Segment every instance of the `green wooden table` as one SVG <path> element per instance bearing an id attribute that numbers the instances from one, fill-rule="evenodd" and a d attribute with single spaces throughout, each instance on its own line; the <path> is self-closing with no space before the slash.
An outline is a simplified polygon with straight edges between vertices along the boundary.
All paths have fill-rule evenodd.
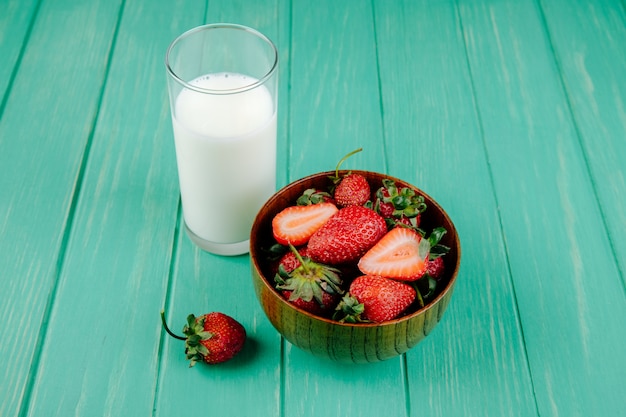
<path id="1" fill-rule="evenodd" d="M 626 3 L 622 0 L 341 0 L 167 0 L 0 0 L 0 412 L 0 416 L 389 416 L 626 416 L 626 33 Z M 278 187 L 312 173 L 333 168 L 339 158 L 359 146 L 365 148 L 344 167 L 384 172 L 415 184 L 440 202 L 454 220 L 462 240 L 463 260 L 455 294 L 442 322 L 429 337 L 402 357 L 371 365 L 347 366 L 314 357 L 283 341 L 260 310 L 251 285 L 248 256 L 220 257 L 196 249 L 182 230 L 175 157 L 163 60 L 169 41 L 190 27 L 222 20 L 257 27 L 277 44 L 281 58 L 278 171 Z M 158 318 L 163 307 L 176 330 L 188 314 L 220 310 L 237 318 L 247 329 L 250 338 L 240 356 L 224 365 L 187 367 L 181 343 L 165 336 Z"/>

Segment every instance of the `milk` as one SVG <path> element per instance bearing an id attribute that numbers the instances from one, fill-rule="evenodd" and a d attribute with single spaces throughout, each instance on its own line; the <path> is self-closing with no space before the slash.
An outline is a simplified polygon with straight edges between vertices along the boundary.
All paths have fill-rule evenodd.
<path id="1" fill-rule="evenodd" d="M 175 101 L 175 109 L 172 116 L 184 218 L 187 228 L 202 240 L 218 244 L 232 244 L 248 240 L 253 220 L 262 205 L 275 192 L 276 172 L 276 113 L 271 94 L 263 84 L 253 89 L 235 94 L 208 94 L 186 89 L 181 91 Z M 203 76 L 191 81 L 191 85 L 210 90 L 227 90 L 240 88 L 258 81 L 244 75 L 229 73 L 218 73 Z"/>

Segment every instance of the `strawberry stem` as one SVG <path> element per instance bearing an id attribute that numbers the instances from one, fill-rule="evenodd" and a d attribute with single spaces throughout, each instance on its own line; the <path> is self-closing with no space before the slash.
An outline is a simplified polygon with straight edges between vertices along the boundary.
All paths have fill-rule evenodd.
<path id="1" fill-rule="evenodd" d="M 349 153 L 342 158 L 339 162 L 336 167 L 336 171 L 335 175 L 337 179 L 338 177 L 338 172 L 340 167 L 346 159 L 347 159 L 351 156 L 363 150 L 361 149 L 363 148 L 359 148 Z"/>
<path id="2" fill-rule="evenodd" d="M 161 320 L 164 328 L 169 335 L 177 339 L 182 340 L 187 340 L 186 338 L 175 334 L 171 331 L 167 325 L 166 321 L 165 316 L 164 310 L 161 310 L 160 316 L 161 314 Z"/>
<path id="3" fill-rule="evenodd" d="M 308 275 L 310 273 L 310 269 L 309 269 L 307 264 L 304 261 L 302 257 L 296 248 L 290 243 L 289 244 L 290 249 L 300 263 L 300 264 Z"/>

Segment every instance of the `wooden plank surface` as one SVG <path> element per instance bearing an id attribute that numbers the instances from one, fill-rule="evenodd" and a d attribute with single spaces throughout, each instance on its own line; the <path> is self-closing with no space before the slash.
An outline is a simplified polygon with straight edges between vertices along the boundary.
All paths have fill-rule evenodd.
<path id="1" fill-rule="evenodd" d="M 460 2 L 460 12 L 468 49 L 468 58 L 501 216 L 507 251 L 539 413 L 574 416 L 619 414 L 623 403 L 622 397 L 610 388 L 625 376 L 624 357 L 613 358 L 613 353 L 621 349 L 625 329 L 622 323 L 610 318 L 626 316 L 624 292 L 610 244 L 597 201 L 592 197 L 595 193 L 553 53 L 539 7 L 534 1 L 512 3 L 490 2 Z M 585 30 L 571 22 L 570 30 Z"/>
<path id="2" fill-rule="evenodd" d="M 7 97 L 0 125 L 0 152 L 4 174 L 0 182 L 0 233 L 3 237 L 0 243 L 0 269 L 2 275 L 0 340 L 21 342 L 0 344 L 0 367 L 2 374 L 0 389 L 4 397 L 0 404 L 0 414 L 13 416 L 25 411 L 33 388 L 32 383 L 41 362 L 39 354 L 46 332 L 59 274 L 62 267 L 66 232 L 72 217 L 72 203 L 75 199 L 83 156 L 98 108 L 98 99 L 106 69 L 109 49 L 119 9 L 118 2 L 94 2 L 90 4 L 63 5 L 46 3 L 41 5 Z M 23 343 L 16 335 L 17 329 L 27 329 L 31 343 Z M 82 56 L 68 65 L 67 57 Z M 28 12 L 28 3 L 24 3 L 24 11 Z"/>
<path id="3" fill-rule="evenodd" d="M 385 135 L 390 173 L 418 185 L 442 204 L 457 226 L 462 248 L 461 270 L 451 305 L 438 328 L 407 356 L 411 415 L 418 416 L 429 410 L 437 416 L 536 416 L 532 382 L 528 372 L 522 332 L 518 323 L 515 301 L 488 164 L 488 157 L 483 146 L 479 115 L 473 97 L 474 93 L 466 56 L 465 43 L 454 1 L 404 1 L 396 8 L 389 8 L 384 0 L 376 3 L 376 13 L 380 75 L 383 97 Z M 471 186 L 458 186 L 463 179 L 471 179 Z"/>
<path id="4" fill-rule="evenodd" d="M 626 83 L 626 15 L 623 1 L 615 0 L 434 0 L 363 1 L 243 0 L 113 1 L 0 1 L 0 163 L 8 175 L 0 176 L 0 416 L 149 415 L 292 416 L 550 416 L 623 415 L 622 385 L 626 374 L 623 319 L 626 315 L 626 213 Z M 233 22 L 255 27 L 275 41 L 280 53 L 277 187 L 317 171 L 330 170 L 349 150 L 364 147 L 343 166 L 385 172 L 419 186 L 442 204 L 458 227 L 463 249 L 461 272 L 452 302 L 438 328 L 408 354 L 382 363 L 359 366 L 340 365 L 311 356 L 282 339 L 264 315 L 252 291 L 248 256 L 220 257 L 196 249 L 183 231 L 164 65 L 164 51 L 177 34 L 205 22 Z M 159 311 L 165 306 L 172 329 L 179 332 L 188 313 L 223 311 L 242 321 L 249 339 L 241 354 L 223 366 L 187 368 L 181 341 L 171 339 L 161 330 Z M 16 337 L 17 329 L 28 329 L 27 343 Z"/>

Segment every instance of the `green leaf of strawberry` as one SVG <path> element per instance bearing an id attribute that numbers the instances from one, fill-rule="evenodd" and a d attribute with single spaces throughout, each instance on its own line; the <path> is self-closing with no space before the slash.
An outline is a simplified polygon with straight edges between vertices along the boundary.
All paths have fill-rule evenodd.
<path id="1" fill-rule="evenodd" d="M 343 294 L 342 283 L 339 270 L 329 266 L 314 262 L 307 256 L 302 256 L 303 253 L 308 253 L 308 248 L 297 249 L 290 244 L 291 252 L 283 257 L 275 277 L 276 289 L 280 291 L 287 300 L 298 307 L 315 314 L 322 315 L 332 311 L 337 303 L 341 294 Z"/>
<path id="2" fill-rule="evenodd" d="M 183 329 L 184 337 L 174 334 L 167 325 L 164 311 L 161 311 L 162 324 L 167 333 L 174 338 L 185 341 L 185 352 L 191 368 L 198 362 L 204 362 L 208 364 L 218 364 L 232 359 L 242 348 L 246 339 L 246 332 L 243 326 L 230 316 L 217 312 L 210 313 L 197 317 L 192 314 L 188 315 L 186 324 Z"/>

